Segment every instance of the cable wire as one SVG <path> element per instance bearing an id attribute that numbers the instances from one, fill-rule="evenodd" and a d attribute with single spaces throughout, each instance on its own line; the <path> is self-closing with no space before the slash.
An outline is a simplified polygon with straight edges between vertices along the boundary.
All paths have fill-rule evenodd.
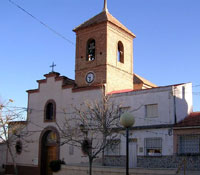
<path id="1" fill-rule="evenodd" d="M 51 27 L 45 23 L 41 21 L 41 20 L 30 13 L 22 7 L 16 3 L 11 0 L 8 0 L 10 3 L 18 8 L 31 17 L 45 27 L 58 36 L 74 46 L 75 46 L 74 42 L 72 42 L 72 41 L 68 39 L 64 36 Z"/>

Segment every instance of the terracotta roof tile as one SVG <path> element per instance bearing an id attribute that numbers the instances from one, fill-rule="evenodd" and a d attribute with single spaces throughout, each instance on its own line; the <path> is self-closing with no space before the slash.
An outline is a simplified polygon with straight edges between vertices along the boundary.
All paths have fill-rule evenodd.
<path id="1" fill-rule="evenodd" d="M 109 95 L 121 93 L 124 93 L 133 91 L 133 89 L 122 89 L 124 90 L 120 90 L 112 91 L 106 94 Z"/>
<path id="2" fill-rule="evenodd" d="M 142 83 L 147 85 L 151 87 L 159 87 L 148 80 L 136 74 L 134 74 L 134 79 L 133 77 L 134 83 L 135 84 L 141 84 Z"/>
<path id="3" fill-rule="evenodd" d="M 134 37 L 136 37 L 133 33 L 122 24 L 114 17 L 107 11 L 102 11 L 102 12 L 88 20 L 77 27 L 72 31 L 76 31 L 75 32 L 77 31 L 81 29 L 82 29 L 98 24 L 104 22 L 110 22 L 115 25 L 124 30 L 130 34 Z"/>
<path id="4" fill-rule="evenodd" d="M 184 119 L 175 125 L 175 127 L 185 127 L 196 126 L 200 126 L 200 112 L 193 112 L 191 113 Z"/>

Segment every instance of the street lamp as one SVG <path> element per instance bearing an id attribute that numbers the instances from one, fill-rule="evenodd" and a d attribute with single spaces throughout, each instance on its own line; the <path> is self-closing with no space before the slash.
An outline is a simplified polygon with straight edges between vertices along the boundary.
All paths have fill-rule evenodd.
<path id="1" fill-rule="evenodd" d="M 122 114 L 120 118 L 120 124 L 126 128 L 126 175 L 129 175 L 129 128 L 133 126 L 135 122 L 134 116 L 132 114 L 125 112 L 127 113 Z"/>

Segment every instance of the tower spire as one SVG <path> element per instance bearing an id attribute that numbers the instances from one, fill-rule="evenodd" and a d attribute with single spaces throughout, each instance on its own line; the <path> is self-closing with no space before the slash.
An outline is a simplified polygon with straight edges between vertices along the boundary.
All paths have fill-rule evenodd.
<path id="1" fill-rule="evenodd" d="M 103 11 L 108 11 L 107 4 L 107 0 L 104 0 L 104 6 Z"/>

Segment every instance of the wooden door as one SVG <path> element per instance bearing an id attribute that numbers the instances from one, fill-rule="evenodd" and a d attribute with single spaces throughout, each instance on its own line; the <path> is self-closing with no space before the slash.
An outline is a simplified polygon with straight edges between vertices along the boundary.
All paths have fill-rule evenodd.
<path id="1" fill-rule="evenodd" d="M 47 155 L 46 159 L 47 163 L 46 164 L 46 170 L 47 174 L 45 175 L 52 175 L 53 174 L 50 168 L 50 166 L 49 166 L 51 161 L 53 160 L 57 160 L 57 151 L 56 146 L 48 146 L 46 147 L 47 151 L 47 154 L 46 157 Z"/>

